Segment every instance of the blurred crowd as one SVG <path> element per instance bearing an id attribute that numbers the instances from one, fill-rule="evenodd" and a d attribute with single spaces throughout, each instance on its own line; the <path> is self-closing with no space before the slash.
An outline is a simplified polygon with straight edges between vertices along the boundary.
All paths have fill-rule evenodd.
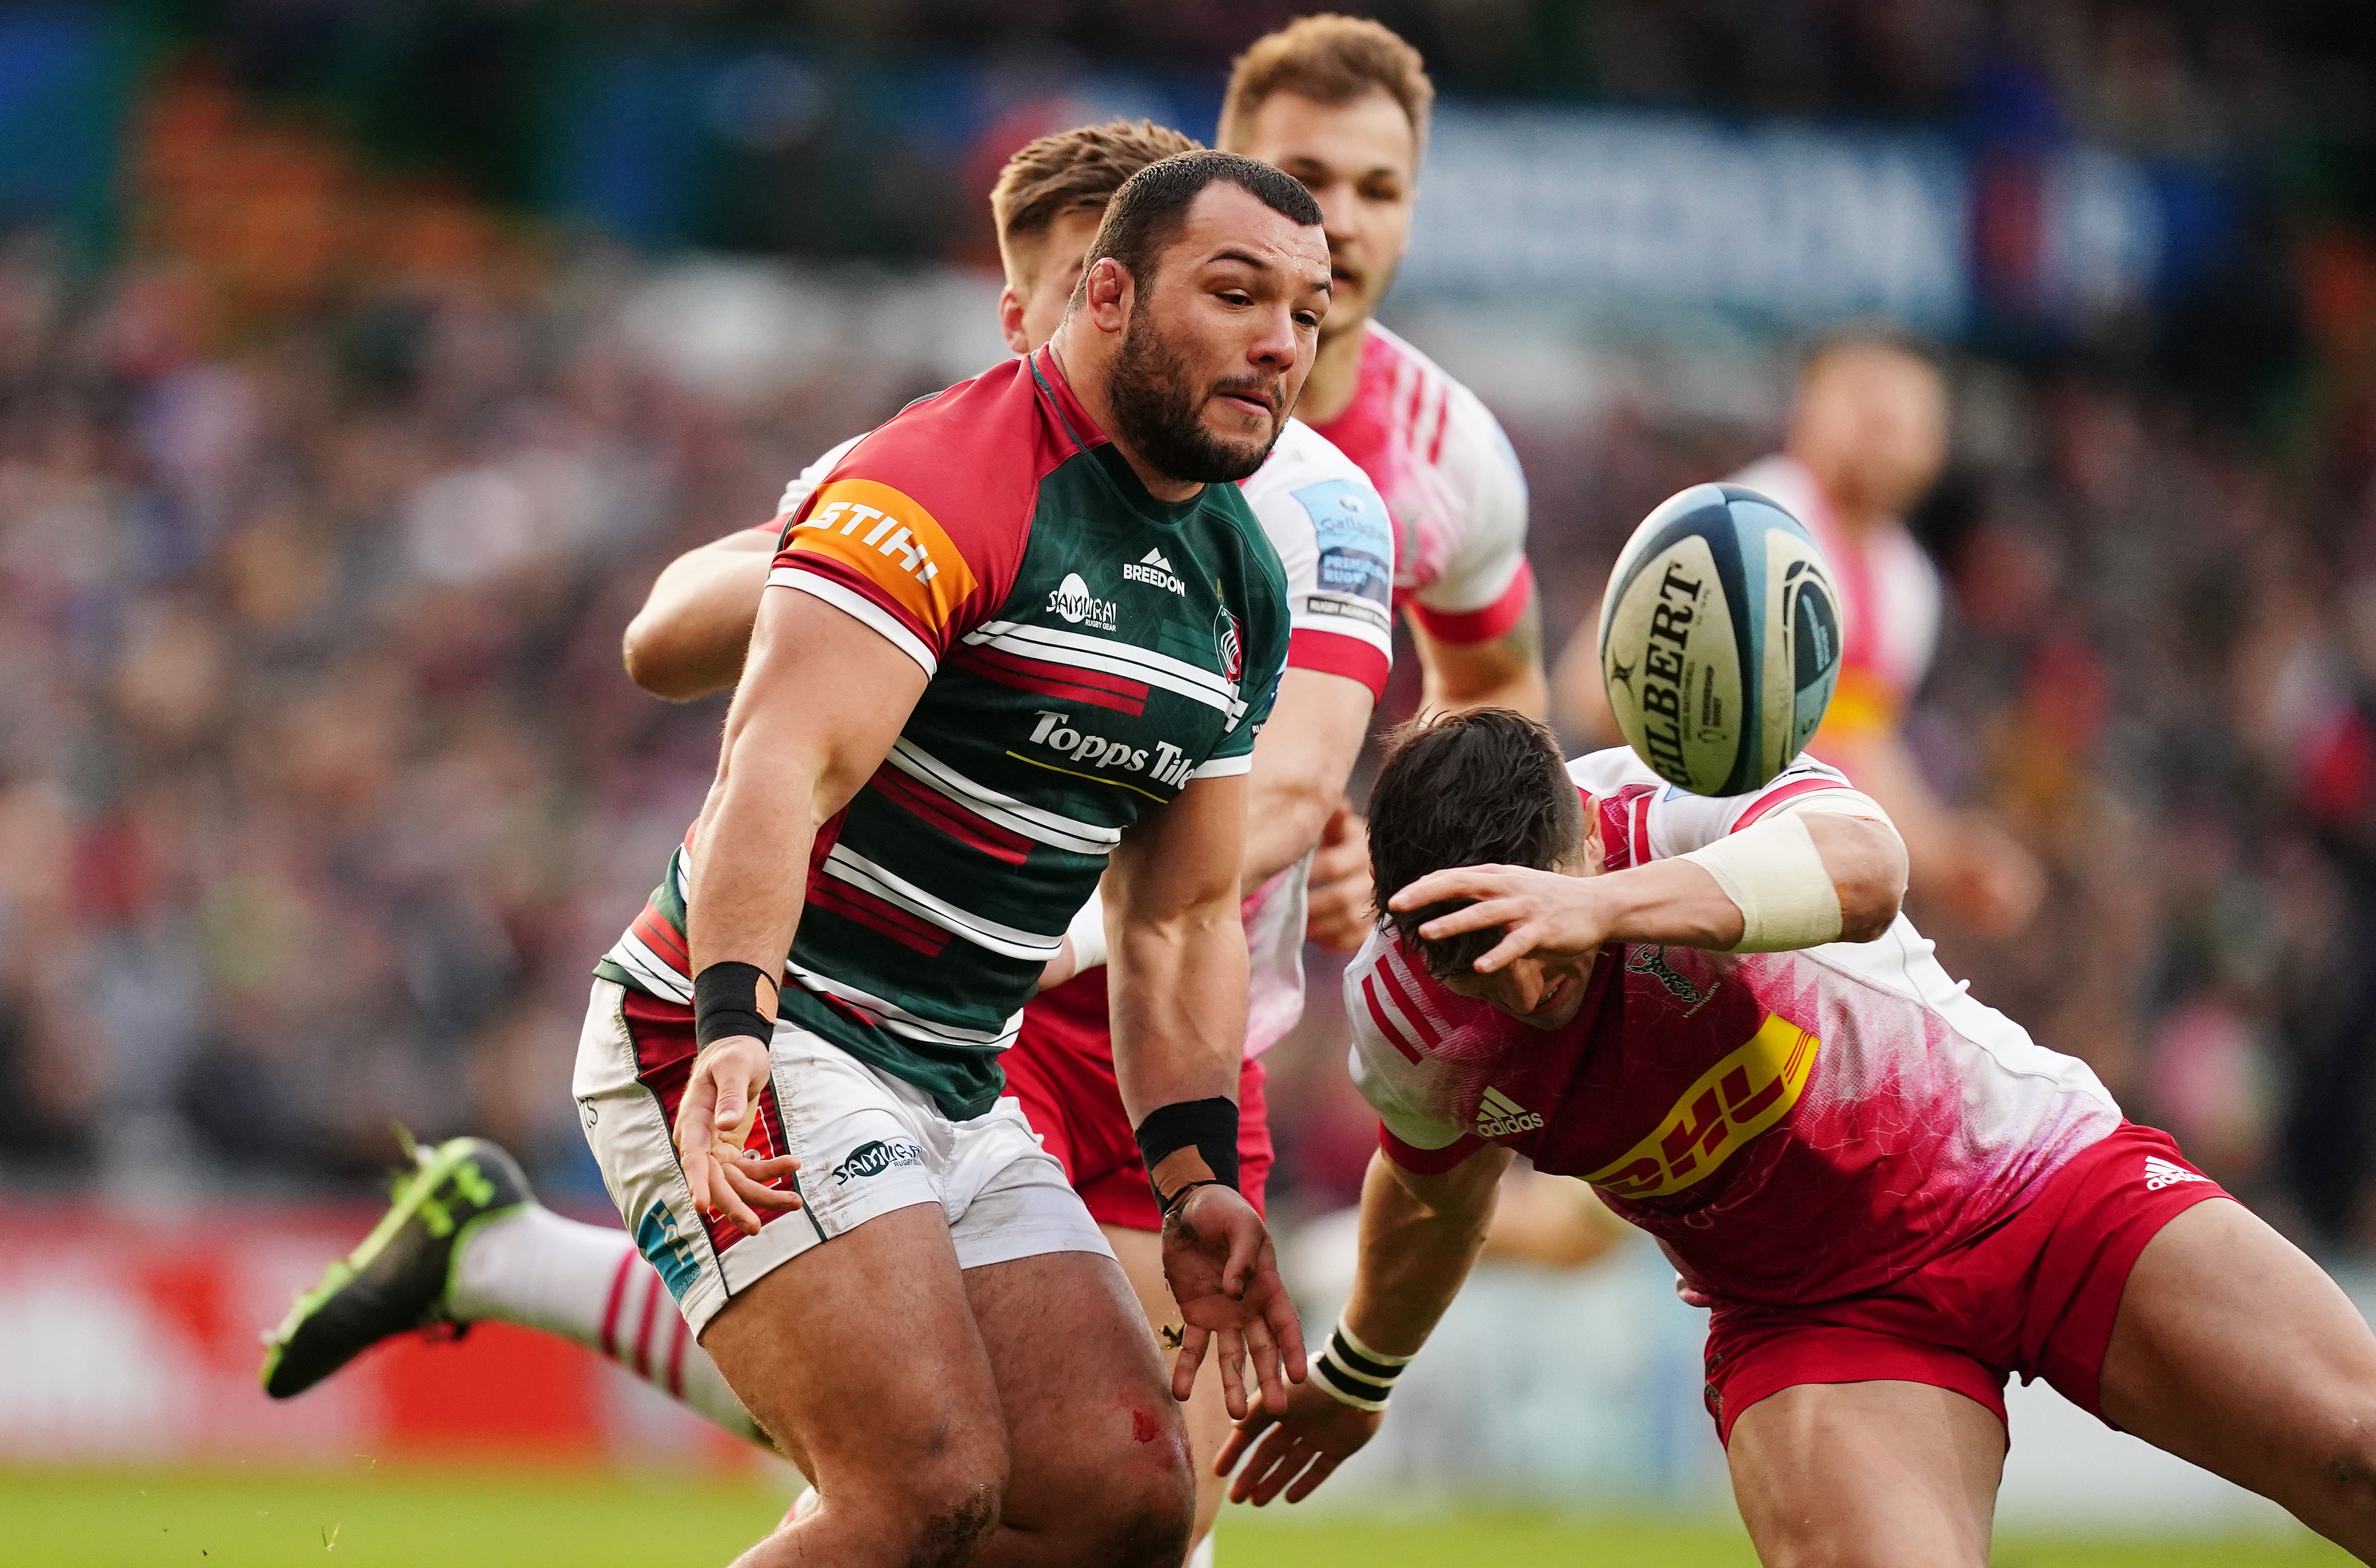
<path id="1" fill-rule="evenodd" d="M 588 966 L 637 906 L 707 784 L 720 709 L 654 703 L 620 673 L 618 636 L 654 573 L 675 552 L 766 517 L 785 479 L 819 450 L 926 388 L 862 366 L 731 404 L 685 391 L 636 349 L 621 315 L 647 264 L 618 249 L 510 228 L 448 189 L 364 175 L 327 139 L 259 127 L 230 89 L 203 80 L 151 100 L 128 172 L 126 244 L 102 271 L 40 227 L 0 242 L 0 1176 L 16 1182 L 259 1185 L 307 1190 L 375 1175 L 400 1119 L 425 1137 L 468 1128 L 503 1138 L 563 1194 L 591 1184 L 565 1084 Z M 2132 1114 L 2172 1128 L 2197 1160 L 2301 1236 L 2376 1247 L 2376 257 L 2332 236 L 2297 248 L 2300 372 L 2277 383 L 2190 384 L 2148 336 L 2100 354 L 1953 362 L 1954 459 L 1913 523 L 1949 584 L 1945 640 L 1907 729 L 1924 772 L 1950 803 L 1991 808 L 2038 860 L 2052 889 L 2039 915 L 2011 937 L 1962 929 L 1949 907 L 1913 911 L 1978 994 L 2096 1066 Z M 1662 59 L 1705 89 L 1729 48 L 1749 71 L 1775 27 L 1826 41 L 1832 65 L 1775 80 L 1868 83 L 1856 40 L 2057 36 L 2056 11 L 1947 4 L 1921 6 L 1406 6 L 1414 38 L 1490 83 L 1491 21 L 1588 20 L 1603 91 L 1656 101 Z M 1583 426 L 1509 419 L 1533 486 L 1533 548 L 1552 650 L 1592 612 L 1617 542 L 1658 499 L 1772 451 L 1783 417 L 1729 422 L 1618 398 Z M 1348 1198 L 1372 1130 L 1350 1106 L 1325 973 L 1309 1026 L 1274 1059 L 1284 1189 L 1313 1207 Z M 2251 27 L 2196 33 L 2189 70 L 2152 77 L 2154 7 L 2095 12 L 2088 59 L 2129 62 L 2060 97 L 2108 136 L 2200 130 L 2180 87 L 2253 58 Z M 1482 17 L 1465 44 L 1419 13 Z M 1569 709 L 1570 739 L 1598 744 L 1589 713 Z M 2231 118 L 2260 100 L 2221 89 Z"/>

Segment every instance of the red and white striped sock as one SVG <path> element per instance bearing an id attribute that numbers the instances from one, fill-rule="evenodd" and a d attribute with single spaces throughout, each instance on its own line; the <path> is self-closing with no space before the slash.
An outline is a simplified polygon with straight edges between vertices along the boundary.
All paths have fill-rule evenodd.
<path id="1" fill-rule="evenodd" d="M 446 1305 L 450 1315 L 464 1321 L 501 1321 L 563 1336 L 602 1354 L 737 1436 L 766 1445 L 768 1442 L 690 1332 L 663 1282 L 624 1231 L 572 1221 L 532 1204 L 483 1223 L 461 1246 Z"/>

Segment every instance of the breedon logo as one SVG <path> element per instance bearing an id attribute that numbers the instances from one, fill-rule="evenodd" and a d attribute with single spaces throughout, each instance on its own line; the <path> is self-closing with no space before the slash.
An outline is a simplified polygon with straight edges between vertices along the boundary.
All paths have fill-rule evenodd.
<path id="1" fill-rule="evenodd" d="M 1049 594 L 1047 608 L 1071 624 L 1108 632 L 1116 630 L 1117 608 L 1116 602 L 1095 598 L 1078 573 L 1068 573 L 1058 587 Z"/>
<path id="2" fill-rule="evenodd" d="M 1125 580 L 1164 589 L 1184 598 L 1184 582 L 1176 576 L 1170 563 L 1158 549 L 1150 549 L 1139 562 L 1126 564 L 1120 569 Z"/>

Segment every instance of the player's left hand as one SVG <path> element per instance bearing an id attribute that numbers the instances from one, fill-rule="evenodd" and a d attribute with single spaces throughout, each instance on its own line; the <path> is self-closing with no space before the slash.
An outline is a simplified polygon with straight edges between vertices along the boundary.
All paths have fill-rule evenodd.
<path id="1" fill-rule="evenodd" d="M 1377 1431 L 1384 1414 L 1358 1409 L 1330 1396 L 1315 1383 L 1305 1383 L 1291 1392 L 1279 1416 L 1267 1394 L 1253 1410 L 1240 1419 L 1216 1456 L 1215 1474 L 1227 1477 L 1251 1449 L 1253 1457 L 1230 1487 L 1230 1501 L 1265 1505 L 1284 1491 L 1287 1503 L 1299 1503 L 1311 1494 L 1348 1457 L 1365 1444 Z"/>
<path id="2" fill-rule="evenodd" d="M 1233 1419 L 1248 1413 L 1242 1366 L 1250 1354 L 1264 1399 L 1273 1408 L 1286 1408 L 1289 1380 L 1301 1384 L 1308 1373 L 1305 1353 L 1295 1307 L 1277 1273 L 1274 1244 L 1262 1220 L 1241 1194 L 1224 1185 L 1194 1188 L 1166 1217 L 1162 1235 L 1165 1274 L 1184 1324 L 1172 1379 L 1175 1398 L 1186 1403 L 1208 1348 L 1218 1354 L 1226 1406 Z"/>
<path id="3" fill-rule="evenodd" d="M 1494 926 L 1505 928 L 1502 941 L 1474 962 L 1476 971 L 1490 974 L 1526 956 L 1552 960 L 1585 958 L 1610 939 L 1614 912 L 1593 878 L 1494 863 L 1437 871 L 1409 883 L 1389 900 L 1389 909 L 1403 913 L 1448 900 L 1473 900 L 1465 907 L 1428 921 L 1420 928 L 1421 937 L 1433 941 Z"/>

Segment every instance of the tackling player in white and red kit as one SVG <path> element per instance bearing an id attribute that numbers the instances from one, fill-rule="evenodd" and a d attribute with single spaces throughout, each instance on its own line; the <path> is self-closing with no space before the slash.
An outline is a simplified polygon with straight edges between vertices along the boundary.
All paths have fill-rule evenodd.
<path id="1" fill-rule="evenodd" d="M 1224 1450 L 1241 1496 L 1301 1498 L 1361 1442 L 1473 1261 L 1499 1174 L 1515 1154 L 1592 1183 L 1614 1210 L 1659 1240 L 1690 1301 L 1708 1308 L 1707 1404 L 1726 1442 L 1743 1517 L 1764 1562 L 1984 1563 L 2005 1441 L 2002 1391 L 2007 1376 L 2041 1377 L 2100 1418 L 2266 1494 L 2365 1560 L 2376 1550 L 2376 1340 L 2332 1280 L 2188 1164 L 2167 1134 L 2128 1123 L 2085 1063 L 2048 1050 L 1949 980 L 1897 908 L 1905 853 L 1881 811 L 1833 769 L 1803 760 L 1756 795 L 1707 801 L 1673 790 L 1623 750 L 1562 764 L 1549 732 L 1514 714 L 1483 711 L 1419 728 L 1388 763 L 1372 798 L 1372 848 L 1393 915 L 1347 974 L 1355 1076 L 1384 1123 L 1364 1197 L 1360 1269 L 1344 1321 L 1281 1420 L 1256 1411 Z"/>
<path id="2" fill-rule="evenodd" d="M 1502 428 L 1479 398 L 1419 350 L 1372 319 L 1408 245 L 1433 91 L 1418 52 L 1379 22 L 1325 14 L 1304 18 L 1255 42 L 1234 64 L 1222 109 L 1218 145 L 1276 164 L 1303 182 L 1322 205 L 1336 292 L 1298 413 L 1361 467 L 1384 495 L 1396 528 L 1395 605 L 1410 629 L 1421 667 L 1424 710 L 1500 706 L 1539 717 L 1548 710 L 1538 597 L 1525 553 L 1528 501 L 1524 475 Z M 1332 818 L 1312 871 L 1310 934 L 1316 941 L 1349 952 L 1366 932 L 1371 896 L 1360 817 L 1348 805 Z"/>

